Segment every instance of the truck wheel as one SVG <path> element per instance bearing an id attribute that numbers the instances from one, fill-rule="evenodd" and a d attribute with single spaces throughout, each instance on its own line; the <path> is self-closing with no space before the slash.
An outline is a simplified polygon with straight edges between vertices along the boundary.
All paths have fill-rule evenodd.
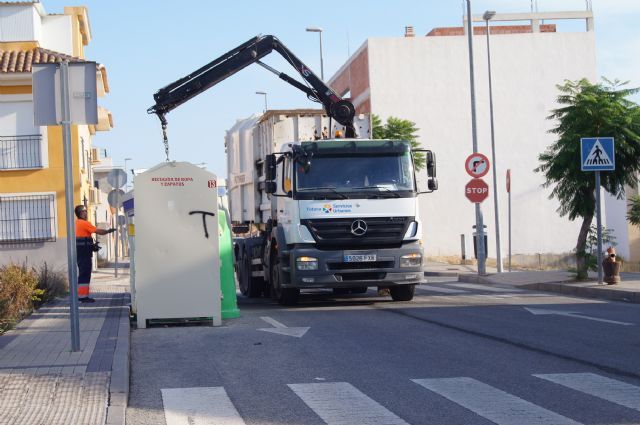
<path id="1" fill-rule="evenodd" d="M 410 301 L 413 299 L 415 291 L 415 285 L 398 285 L 397 286 L 393 286 L 389 287 L 391 296 L 394 301 Z"/>
<path id="2" fill-rule="evenodd" d="M 300 290 L 296 288 L 282 288 L 281 285 L 283 272 L 281 269 L 279 260 L 277 257 L 277 253 L 274 253 L 270 271 L 271 269 L 271 292 L 272 298 L 276 300 L 279 304 L 288 306 L 297 304 Z"/>
<path id="3" fill-rule="evenodd" d="M 332 291 L 334 295 L 346 295 L 350 293 L 350 289 L 348 288 L 333 288 Z"/>
<path id="4" fill-rule="evenodd" d="M 251 260 L 247 253 L 244 253 L 238 270 L 239 276 L 239 284 L 241 293 L 249 298 L 253 298 L 260 297 L 262 293 L 264 285 L 262 278 L 256 278 L 252 277 L 252 269 Z"/>
<path id="5" fill-rule="evenodd" d="M 242 260 L 238 263 L 237 268 L 239 288 L 241 292 L 244 296 L 248 296 L 249 290 L 249 283 L 250 263 L 248 263 L 246 255 L 243 255 Z"/>
<path id="6" fill-rule="evenodd" d="M 363 294 L 367 292 L 368 288 L 368 287 L 364 286 L 366 287 L 361 287 L 351 288 L 350 292 L 353 294 Z"/>

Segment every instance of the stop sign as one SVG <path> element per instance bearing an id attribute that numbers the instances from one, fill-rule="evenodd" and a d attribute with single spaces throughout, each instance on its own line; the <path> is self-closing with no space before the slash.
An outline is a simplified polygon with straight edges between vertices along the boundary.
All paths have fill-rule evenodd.
<path id="1" fill-rule="evenodd" d="M 480 203 L 484 201 L 488 196 L 489 192 L 489 188 L 487 184 L 481 179 L 471 179 L 465 186 L 465 196 L 473 203 Z"/>

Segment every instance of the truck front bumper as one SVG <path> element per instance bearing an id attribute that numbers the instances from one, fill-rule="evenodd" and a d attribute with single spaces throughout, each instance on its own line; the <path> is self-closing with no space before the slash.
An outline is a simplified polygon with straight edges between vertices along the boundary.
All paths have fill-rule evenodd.
<path id="1" fill-rule="evenodd" d="M 421 262 L 419 266 L 405 267 L 400 267 L 400 259 L 403 255 L 412 254 L 420 254 L 422 259 L 423 251 L 421 245 L 417 242 L 410 242 L 398 248 L 344 250 L 325 251 L 316 249 L 313 245 L 300 245 L 293 248 L 289 251 L 290 278 L 288 283 L 283 283 L 282 287 L 307 289 L 316 288 L 349 288 L 369 286 L 376 286 L 385 287 L 398 285 L 417 284 L 424 281 L 424 275 Z M 297 260 L 301 257 L 309 257 L 317 259 L 318 266 L 317 270 L 297 270 Z M 345 255 L 375 255 L 375 261 L 363 262 L 345 262 Z"/>

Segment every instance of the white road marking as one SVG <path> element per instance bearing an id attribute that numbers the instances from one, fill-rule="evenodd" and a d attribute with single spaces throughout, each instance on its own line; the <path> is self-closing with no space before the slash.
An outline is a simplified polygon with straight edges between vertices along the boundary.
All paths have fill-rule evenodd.
<path id="1" fill-rule="evenodd" d="M 463 288 L 483 291 L 492 292 L 502 292 L 500 293 L 509 292 L 523 292 L 524 290 L 513 287 L 499 287 L 480 284 L 466 283 L 454 283 L 450 285 L 459 288 Z"/>
<path id="2" fill-rule="evenodd" d="M 640 387 L 591 373 L 568 373 L 566 374 L 534 374 L 533 376 L 550 381 L 555 383 L 626 407 L 640 411 Z"/>
<path id="3" fill-rule="evenodd" d="M 166 423 L 168 425 L 245 425 L 245 423 L 229 398 L 223 387 L 199 387 L 197 388 L 177 388 L 161 390 Z"/>
<path id="4" fill-rule="evenodd" d="M 467 291 L 439 286 L 432 285 L 426 284 L 428 285 L 424 285 L 416 286 L 416 289 L 421 290 L 441 293 L 450 294 L 466 293 Z"/>
<path id="5" fill-rule="evenodd" d="M 468 377 L 458 377 L 454 378 L 432 379 L 413 379 L 414 382 L 446 398 L 499 425 L 575 425 L 579 423 L 520 398 Z"/>
<path id="6" fill-rule="evenodd" d="M 409 425 L 405 421 L 366 395 L 350 384 L 345 382 L 329 383 L 291 384 L 287 385 L 324 421 L 329 425 L 351 425 L 355 424 L 370 425 L 380 424 L 391 425 Z"/>
<path id="7" fill-rule="evenodd" d="M 311 328 L 307 327 L 288 327 L 272 318 L 264 316 L 262 316 L 261 319 L 275 327 L 273 328 L 261 328 L 257 330 L 267 332 L 300 338 Z"/>
<path id="8" fill-rule="evenodd" d="M 266 322 L 277 328 L 287 328 L 287 326 L 279 322 L 272 318 L 263 316 L 262 315 L 261 319 Z"/>
<path id="9" fill-rule="evenodd" d="M 525 307 L 525 311 L 526 310 L 535 315 L 558 315 L 601 322 L 612 324 L 622 325 L 629 326 L 635 325 L 632 323 L 616 321 L 605 319 L 598 318 L 587 316 L 574 312 L 543 309 L 529 308 Z"/>

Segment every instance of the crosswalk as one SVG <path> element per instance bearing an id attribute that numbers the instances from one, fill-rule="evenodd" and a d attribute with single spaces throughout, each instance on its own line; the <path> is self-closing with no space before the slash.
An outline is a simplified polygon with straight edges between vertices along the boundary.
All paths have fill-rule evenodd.
<path id="1" fill-rule="evenodd" d="M 449 377 L 445 378 L 422 378 L 410 379 L 410 388 L 436 395 L 457 406 L 498 425 L 576 425 L 580 422 L 471 377 Z M 394 425 L 409 425 L 400 412 L 394 412 L 388 407 L 383 405 L 386 401 L 375 400 L 349 382 L 289 383 L 286 387 L 309 408 L 322 421 L 329 425 L 375 425 L 379 424 Z M 247 423 L 223 387 L 199 387 L 195 388 L 173 388 L 161 390 L 166 425 L 243 425 Z M 640 387 L 632 384 L 593 373 L 558 373 L 554 374 L 533 374 L 531 379 L 539 379 L 551 386 L 559 386 L 576 391 L 575 397 L 585 394 L 631 410 L 640 411 Z M 430 409 L 429 405 L 414 406 L 414 414 L 416 409 Z M 302 417 L 305 413 L 301 413 L 300 423 L 306 423 Z M 548 387 L 549 392 L 558 388 Z M 280 399 L 273 403 L 283 403 Z M 252 424 L 252 418 L 246 418 Z M 617 423 L 613 417 L 611 423 Z"/>

